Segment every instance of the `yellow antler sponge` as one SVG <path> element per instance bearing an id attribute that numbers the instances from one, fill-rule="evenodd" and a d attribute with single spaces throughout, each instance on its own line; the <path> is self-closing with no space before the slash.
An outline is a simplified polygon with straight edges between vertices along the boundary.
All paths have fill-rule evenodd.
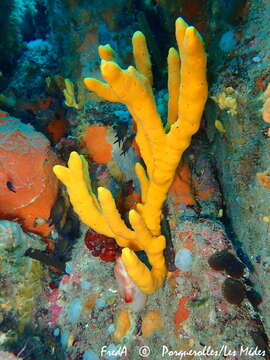
<path id="1" fill-rule="evenodd" d="M 98 199 L 92 191 L 88 173 L 84 158 L 75 153 L 71 154 L 68 167 L 56 166 L 54 170 L 56 175 L 67 187 L 70 198 L 75 210 L 81 218 L 83 222 L 98 232 L 116 239 L 117 243 L 124 248 L 122 252 L 122 260 L 130 277 L 143 292 L 150 294 L 156 291 L 162 284 L 166 275 L 166 268 L 163 253 L 165 246 L 165 238 L 161 233 L 160 222 L 162 215 L 162 206 L 174 178 L 175 172 L 183 153 L 190 143 L 192 135 L 198 131 L 201 117 L 207 97 L 206 64 L 206 57 L 201 37 L 194 27 L 188 26 L 180 17 L 176 22 L 176 37 L 179 50 L 179 54 L 175 49 L 170 49 L 168 60 L 168 90 L 169 94 L 167 127 L 165 131 L 158 113 L 152 87 L 152 79 L 151 62 L 144 35 L 140 32 L 136 32 L 133 37 L 133 53 L 137 69 L 131 66 L 124 71 L 114 60 L 115 52 L 108 46 L 99 47 L 99 52 L 101 59 L 101 72 L 106 83 L 89 77 L 84 80 L 86 87 L 108 101 L 120 102 L 126 105 L 137 126 L 136 141 L 139 147 L 146 169 L 141 164 L 136 164 L 135 169 L 141 185 L 142 197 L 142 203 L 137 204 L 137 211 L 131 210 L 129 214 L 129 218 L 132 230 L 126 226 L 117 209 L 113 198 L 109 190 L 102 188 L 98 188 Z M 134 251 L 144 250 L 151 265 L 151 270 L 139 260 Z"/>

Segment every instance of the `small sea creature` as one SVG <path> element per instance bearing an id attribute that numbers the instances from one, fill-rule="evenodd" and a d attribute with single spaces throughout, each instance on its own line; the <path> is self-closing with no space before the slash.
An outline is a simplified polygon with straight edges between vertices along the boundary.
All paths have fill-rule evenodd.
<path id="1" fill-rule="evenodd" d="M 58 233 L 63 237 L 67 237 L 74 240 L 80 236 L 80 222 L 78 216 L 74 213 L 73 209 L 70 205 L 68 197 L 66 193 L 62 190 L 59 195 L 57 200 L 53 206 L 51 210 L 50 217 L 50 225 L 54 225 Z"/>
<path id="2" fill-rule="evenodd" d="M 76 239 L 80 236 L 80 222 L 78 216 L 74 213 L 72 208 L 69 208 L 69 209 L 67 213 L 67 217 L 65 223 L 59 232 L 62 236 L 68 236 L 69 238 Z"/>
<path id="3" fill-rule="evenodd" d="M 170 228 L 170 226 L 168 221 L 165 217 L 161 220 L 161 224 L 162 234 L 165 236 L 166 240 L 166 247 L 164 250 L 164 256 L 166 264 L 168 271 L 172 272 L 176 271 L 175 260 L 175 255 Z"/>
<path id="4" fill-rule="evenodd" d="M 69 205 L 67 202 L 65 197 L 61 193 L 57 200 L 54 204 L 51 210 L 50 217 L 50 225 L 55 225 L 56 229 L 61 228 L 64 224 L 66 220 L 67 212 Z"/>
<path id="5" fill-rule="evenodd" d="M 131 309 L 135 312 L 142 310 L 145 304 L 146 300 L 146 296 L 135 284 L 130 278 L 122 261 L 119 257 L 116 262 L 116 264 L 114 268 L 114 273 L 119 285 L 120 292 L 124 299 L 125 303 L 131 304 L 130 305 Z"/>
<path id="6" fill-rule="evenodd" d="M 34 222 L 34 226 L 36 226 L 44 224 L 48 224 L 48 220 L 41 218 L 35 218 Z"/>
<path id="7" fill-rule="evenodd" d="M 136 135 L 137 134 L 133 134 L 131 135 L 124 140 L 122 146 L 122 150 L 121 155 L 125 155 L 128 151 L 132 145 L 134 139 Z"/>
<path id="8" fill-rule="evenodd" d="M 215 252 L 214 254 L 209 257 L 208 262 L 211 267 L 212 268 L 217 271 L 222 271 L 225 269 L 226 263 L 227 262 L 232 260 L 233 255 L 226 250 L 224 249 L 225 250 Z"/>
<path id="9" fill-rule="evenodd" d="M 267 127 L 263 129 L 263 135 L 267 138 L 269 138 L 270 136 L 270 127 Z"/>
<path id="10" fill-rule="evenodd" d="M 223 251 L 218 251 L 213 254 L 208 260 L 209 265 L 215 270 L 220 271 L 224 271 L 225 269 L 226 274 L 234 278 L 240 278 L 243 276 L 245 267 L 243 263 L 238 260 L 235 256 L 226 250 L 221 250 Z"/>
<path id="11" fill-rule="evenodd" d="M 134 182 L 131 178 L 131 180 L 129 180 L 123 183 L 122 188 L 123 197 L 124 196 L 126 197 L 133 194 L 134 190 Z"/>
<path id="12" fill-rule="evenodd" d="M 191 299 L 191 301 L 187 304 L 191 307 L 198 307 L 206 303 L 209 299 L 210 298 L 208 294 L 207 296 L 201 297 L 203 298 L 199 298 Z"/>
<path id="13" fill-rule="evenodd" d="M 128 129 L 129 124 L 127 123 L 120 122 L 113 125 L 113 128 L 115 132 L 116 137 L 116 141 L 113 143 L 118 143 L 119 145 L 122 141 L 123 143 L 126 137 L 127 137 Z"/>
<path id="14" fill-rule="evenodd" d="M 224 91 L 211 98 L 218 104 L 218 105 L 221 110 L 225 110 L 231 115 L 236 115 L 237 113 L 237 106 L 238 106 L 236 98 L 237 93 L 236 92 L 232 87 L 227 87 Z M 217 120 L 217 121 L 221 122 L 218 120 Z"/>
<path id="15" fill-rule="evenodd" d="M 16 191 L 12 182 L 13 181 L 8 180 L 6 183 L 7 188 L 11 191 L 15 193 L 16 193 Z"/>
<path id="16" fill-rule="evenodd" d="M 246 295 L 245 288 L 241 281 L 232 279 L 230 278 L 226 278 L 222 285 L 222 293 L 224 297 L 229 303 L 237 305 L 240 305 L 244 299 Z"/>
<path id="17" fill-rule="evenodd" d="M 222 133 L 225 133 L 226 131 L 226 130 L 223 125 L 221 121 L 217 120 L 215 122 L 215 126 L 218 131 Z"/>
<path id="18" fill-rule="evenodd" d="M 69 106 L 67 107 L 72 107 L 78 110 L 81 108 L 81 104 L 78 103 L 76 97 L 73 83 L 72 82 L 70 79 L 65 79 L 65 89 L 63 89 L 63 93 L 65 98 L 65 105 Z"/>
<path id="19" fill-rule="evenodd" d="M 259 181 L 260 185 L 268 189 L 270 189 L 270 171 L 268 168 L 267 170 L 261 173 L 257 173 L 257 177 Z"/>

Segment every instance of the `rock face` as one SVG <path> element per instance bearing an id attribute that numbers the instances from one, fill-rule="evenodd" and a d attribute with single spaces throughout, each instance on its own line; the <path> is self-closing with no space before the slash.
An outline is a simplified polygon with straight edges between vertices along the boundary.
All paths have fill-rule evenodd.
<path id="1" fill-rule="evenodd" d="M 254 268 L 254 284 L 263 297 L 261 308 L 265 321 L 266 329 L 269 335 L 270 318 L 269 299 L 269 275 L 270 261 L 268 247 L 269 249 L 269 189 L 261 185 L 256 174 L 261 173 L 269 168 L 270 160 L 268 125 L 263 119 L 267 120 L 267 97 L 265 93 L 270 79 L 269 74 L 269 49 L 270 45 L 267 26 L 269 22 L 270 2 L 265 0 L 260 2 L 248 2 L 249 10 L 244 20 L 235 24 L 231 28 L 237 43 L 234 49 L 226 51 L 217 44 L 224 35 L 228 28 L 219 29 L 220 35 L 213 39 L 209 56 L 212 60 L 210 70 L 214 75 L 215 80 L 211 83 L 210 94 L 216 105 L 210 100 L 206 109 L 207 132 L 216 161 L 219 181 L 222 188 L 226 210 L 226 215 L 230 220 L 230 224 L 234 233 L 233 240 L 239 254 L 245 252 L 245 258 L 251 262 Z M 225 132 L 221 132 L 214 126 L 217 119 L 224 125 Z M 260 32 L 255 31 L 260 24 Z M 218 57 L 215 61 L 214 54 Z"/>
<path id="2" fill-rule="evenodd" d="M 10 353 L 2 351 L 0 351 L 0 360 L 14 360 L 19 359 L 16 356 Z"/>
<path id="3" fill-rule="evenodd" d="M 18 119 L 10 117 L 7 113 L 2 111 L 0 114 L 0 219 L 18 219 L 24 229 L 47 237 L 51 227 L 46 223 L 50 215 L 51 208 L 55 201 L 58 190 L 58 182 L 52 171 L 52 166 L 57 163 L 57 156 L 49 149 L 49 143 L 45 136 L 35 131 L 32 126 L 21 123 Z"/>
<path id="4" fill-rule="evenodd" d="M 247 294 L 251 291 L 246 284 L 250 282 L 248 269 L 237 257 L 219 219 L 220 196 L 218 187 L 215 183 L 213 170 L 210 165 L 207 151 L 197 151 L 202 138 L 198 137 L 194 142 L 187 155 L 192 174 L 192 185 L 195 189 L 194 198 L 199 202 L 200 214 L 198 208 L 178 205 L 171 193 L 167 200 L 168 218 L 174 250 L 176 257 L 175 262 L 176 270 L 169 273 L 164 285 L 155 293 L 143 299 L 139 296 L 127 296 L 118 278 L 117 259 L 115 267 L 113 263 L 104 261 L 93 252 L 88 250 L 83 242 L 86 226 L 82 226 L 83 236 L 74 247 L 71 261 L 66 266 L 66 275 L 62 278 L 59 287 L 48 290 L 48 321 L 54 335 L 60 342 L 71 360 L 80 359 L 117 359 L 117 351 L 124 350 L 125 359 L 137 359 L 140 352 L 146 351 L 152 359 L 175 357 L 191 358 L 195 354 L 206 354 L 210 357 L 221 359 L 225 356 L 232 360 L 249 359 L 249 354 L 244 353 L 243 349 L 254 351 L 257 345 L 262 354 L 267 348 L 263 327 L 253 299 Z"/>
<path id="5" fill-rule="evenodd" d="M 1 287 L 0 316 L 1 325 L 4 332 L 11 326 L 8 319 L 13 319 L 12 322 L 17 324 L 18 331 L 23 331 L 25 326 L 29 321 L 29 317 L 34 315 L 44 304 L 42 295 L 44 284 L 41 283 L 41 275 L 46 276 L 46 270 L 44 271 L 40 263 L 26 256 L 22 256 L 29 247 L 33 247 L 42 250 L 47 246 L 39 236 L 23 232 L 21 226 L 15 222 L 4 220 L 0 220 L 0 246 L 1 268 L 1 277 L 0 275 Z M 9 359 L 7 356 L 3 359 Z"/>
<path id="6" fill-rule="evenodd" d="M 129 46 L 126 41 L 127 37 L 127 32 L 132 32 L 131 28 L 134 17 L 133 11 L 129 11 L 132 7 L 132 1 L 117 0 L 113 3 L 110 1 L 93 1 L 89 2 L 85 1 L 78 2 L 73 0 L 63 1 L 58 1 L 48 0 L 48 7 L 49 21 L 51 22 L 52 36 L 56 48 L 60 48 L 60 56 L 64 60 L 61 65 L 62 71 L 67 74 L 71 74 L 77 81 L 80 76 L 87 76 L 98 73 L 98 65 L 97 48 L 100 43 L 110 43 L 116 51 L 121 50 L 120 54 L 126 53 Z M 126 15 L 123 17 L 119 16 L 122 12 Z"/>
<path id="7" fill-rule="evenodd" d="M 223 354 L 219 358 L 230 355 L 229 360 L 248 359 L 245 353 L 240 354 L 242 348 L 255 349 L 254 337 L 263 339 L 262 325 L 251 304 L 245 295 L 244 282 L 247 273 L 239 280 L 230 278 L 224 271 L 217 271 L 209 266 L 208 259 L 219 250 L 226 249 L 232 258 L 236 258 L 222 226 L 219 222 L 206 219 L 181 220 L 179 216 L 176 226 L 171 222 L 175 253 L 184 252 L 191 254 L 188 258 L 189 266 L 185 268 L 176 264 L 179 268 L 169 275 L 163 287 L 154 294 L 148 297 L 142 308 L 134 310 L 133 301 L 128 302 L 120 291 L 113 273 L 113 264 L 103 261 L 89 253 L 81 240 L 74 249 L 73 257 L 68 266 L 69 274 L 64 276 L 58 289 L 50 290 L 48 307 L 49 323 L 71 359 L 78 359 L 83 355 L 88 360 L 88 352 L 94 358 L 115 359 L 119 357 L 110 357 L 111 352 L 126 348 L 125 359 L 137 359 L 138 353 L 146 348 L 152 359 L 169 358 L 169 351 L 173 350 L 178 352 L 177 357 L 206 351 L 211 357 L 218 353 Z M 228 282 L 232 283 L 234 289 L 232 294 Z M 266 351 L 260 346 L 261 352 Z"/>

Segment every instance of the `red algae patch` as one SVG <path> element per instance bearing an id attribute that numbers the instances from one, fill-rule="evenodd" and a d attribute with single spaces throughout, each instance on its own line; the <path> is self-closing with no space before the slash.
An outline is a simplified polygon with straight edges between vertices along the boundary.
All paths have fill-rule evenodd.
<path id="1" fill-rule="evenodd" d="M 188 296 L 184 296 L 179 299 L 178 306 L 177 310 L 174 315 L 175 333 L 177 334 L 179 330 L 181 323 L 188 319 L 189 315 L 189 311 L 187 307 L 186 308 L 186 304 L 189 298 Z"/>

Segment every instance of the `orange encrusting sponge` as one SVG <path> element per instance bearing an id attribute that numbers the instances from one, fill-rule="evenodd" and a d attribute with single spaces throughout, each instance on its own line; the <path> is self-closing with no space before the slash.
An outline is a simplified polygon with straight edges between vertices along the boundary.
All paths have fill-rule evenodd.
<path id="1" fill-rule="evenodd" d="M 0 219 L 7 219 L 11 220 L 16 219 L 20 222 L 24 230 L 33 232 L 45 237 L 48 235 L 51 229 L 47 222 L 50 215 L 51 208 L 56 200 L 58 191 L 58 180 L 53 174 L 52 170 L 53 166 L 59 161 L 56 156 L 50 149 L 49 141 L 42 134 L 35 131 L 31 125 L 22 124 L 18 119 L 10 117 L 6 112 L 0 112 Z"/>

